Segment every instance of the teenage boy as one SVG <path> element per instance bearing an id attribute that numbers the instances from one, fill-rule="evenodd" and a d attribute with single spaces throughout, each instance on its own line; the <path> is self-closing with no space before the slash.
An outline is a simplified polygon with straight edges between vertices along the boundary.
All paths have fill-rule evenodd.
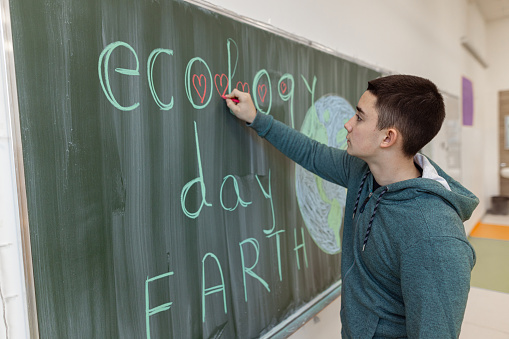
<path id="1" fill-rule="evenodd" d="M 433 162 L 417 152 L 431 140 L 439 131 L 445 116 L 443 99 L 436 86 L 428 80 L 410 75 L 393 75 L 370 81 L 356 108 L 356 113 L 344 126 L 347 131 L 347 151 L 336 149 L 319 143 L 266 115 L 257 113 L 249 94 L 234 90 L 226 99 L 228 107 L 240 119 L 245 121 L 259 134 L 292 160 L 321 177 L 348 189 L 345 210 L 341 271 L 342 279 L 341 312 L 342 338 L 458 338 L 470 287 L 470 274 L 475 262 L 475 254 L 466 237 L 463 222 L 469 218 L 478 203 L 477 197 L 444 172 Z M 232 101 L 235 96 L 239 103 Z"/>

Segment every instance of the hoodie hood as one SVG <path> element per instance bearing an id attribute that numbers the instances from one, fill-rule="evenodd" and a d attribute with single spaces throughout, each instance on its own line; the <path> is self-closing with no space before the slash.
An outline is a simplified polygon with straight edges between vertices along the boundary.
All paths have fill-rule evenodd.
<path id="1" fill-rule="evenodd" d="M 373 222 L 380 204 L 383 199 L 384 204 L 397 204 L 401 202 L 416 198 L 423 194 L 430 194 L 439 197 L 456 211 L 459 217 L 463 222 L 469 219 L 479 202 L 476 196 L 447 174 L 437 165 L 420 153 L 414 157 L 414 161 L 422 168 L 422 177 L 413 179 L 406 180 L 378 188 L 375 192 L 370 193 L 367 199 L 359 206 L 361 193 L 368 178 L 372 179 L 371 172 L 368 170 L 363 177 L 360 184 L 353 212 L 354 219 L 358 210 L 362 213 L 367 202 L 373 195 L 376 200 L 367 228 L 363 243 L 362 252 L 365 249 L 371 230 Z"/>
<path id="2" fill-rule="evenodd" d="M 388 185 L 388 192 L 383 197 L 384 202 L 389 203 L 397 203 L 398 201 L 411 199 L 423 193 L 431 194 L 439 197 L 454 209 L 463 222 L 469 219 L 479 202 L 478 198 L 461 184 L 455 180 L 446 173 L 435 163 L 420 153 L 414 157 L 414 160 L 423 170 L 421 178 L 407 180 Z"/>

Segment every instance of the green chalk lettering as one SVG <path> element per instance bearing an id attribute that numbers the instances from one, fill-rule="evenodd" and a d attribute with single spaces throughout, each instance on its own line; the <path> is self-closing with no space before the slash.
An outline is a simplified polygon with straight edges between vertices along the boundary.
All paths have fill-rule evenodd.
<path id="1" fill-rule="evenodd" d="M 170 104 L 165 104 L 161 101 L 156 92 L 153 81 L 153 70 L 156 58 L 162 53 L 172 56 L 173 55 L 173 51 L 169 49 L 158 48 L 158 49 L 153 50 L 149 56 L 147 63 L 148 77 L 148 82 L 151 93 L 157 105 L 163 110 L 170 110 L 173 106 L 174 100 L 172 95 Z"/>
<path id="2" fill-rule="evenodd" d="M 217 257 L 212 253 L 207 253 L 202 260 L 202 321 L 205 322 L 206 312 L 206 299 L 205 297 L 211 294 L 222 292 L 223 293 L 224 313 L 227 314 L 227 308 L 225 287 L 224 278 L 221 266 L 219 261 Z M 206 288 L 205 267 L 205 260 L 209 257 L 215 260 L 221 277 L 221 284 L 214 286 Z"/>
<path id="3" fill-rule="evenodd" d="M 271 173 L 269 168 L 269 181 L 268 194 L 265 190 L 259 179 L 258 175 L 255 175 L 256 178 L 265 198 L 270 200 L 272 216 L 272 228 L 269 230 L 263 230 L 264 234 L 268 234 L 272 233 L 275 227 L 275 214 L 274 207 L 271 190 Z"/>
<path id="4" fill-rule="evenodd" d="M 294 231 L 295 242 L 295 246 L 294 250 L 296 255 L 297 263 L 298 270 L 300 270 L 300 264 L 299 259 L 298 250 L 302 248 L 303 250 L 306 268 L 308 267 L 308 263 L 306 249 L 305 245 L 304 230 L 305 229 L 301 228 L 302 244 L 298 245 L 297 242 L 297 231 L 295 228 Z"/>
<path id="5" fill-rule="evenodd" d="M 253 83 L 252 88 L 254 92 L 253 95 L 254 103 L 258 111 L 267 115 L 269 114 L 271 107 L 272 101 L 272 97 L 271 82 L 270 77 L 268 73 L 265 69 L 261 69 L 255 76 Z M 267 91 L 269 95 L 269 103 L 267 111 L 263 111 L 260 107 L 258 101 L 258 97 L 264 103 L 266 99 Z M 267 77 L 267 81 L 268 85 L 258 85 L 260 78 L 265 75 Z"/>
<path id="6" fill-rule="evenodd" d="M 149 317 L 161 312 L 169 310 L 173 302 L 166 303 L 150 309 L 149 287 L 149 283 L 160 279 L 168 277 L 174 274 L 174 272 L 168 272 L 152 278 L 147 278 L 145 282 L 145 301 L 146 305 L 145 309 L 146 317 L 146 330 L 147 338 L 149 339 L 151 338 L 150 329 L 150 322 Z"/>
<path id="7" fill-rule="evenodd" d="M 259 280 L 262 285 L 270 292 L 269 285 L 260 277 L 254 272 L 253 273 L 253 268 L 257 265 L 259 257 L 259 244 L 257 240 L 253 238 L 249 238 L 239 243 L 242 263 L 243 275 L 244 288 L 245 296 L 245 300 L 247 303 L 247 288 L 246 273 L 258 280 Z M 251 267 L 247 268 L 245 264 L 244 254 L 243 249 L 243 245 L 247 243 L 252 244 L 255 249 L 256 253 L 256 259 L 254 263 Z"/>
<path id="8" fill-rule="evenodd" d="M 286 101 L 290 101 L 290 109 L 291 127 L 295 129 L 294 116 L 293 108 L 294 96 L 294 80 L 293 75 L 287 73 L 282 76 L 279 82 L 278 87 L 278 91 L 280 96 L 282 100 Z"/>
<path id="9" fill-rule="evenodd" d="M 306 86 L 308 90 L 311 94 L 311 101 L 314 106 L 315 100 L 315 92 L 317 79 L 315 75 L 313 79 L 312 87 L 310 87 L 308 82 L 307 81 L 304 77 L 305 76 L 301 75 L 302 78 L 305 83 Z"/>
<path id="10" fill-rule="evenodd" d="M 269 238 L 275 235 L 276 237 L 277 250 L 278 262 L 278 266 L 280 281 L 282 281 L 282 275 L 281 262 L 280 243 L 280 234 L 284 232 L 285 232 L 285 230 L 281 230 L 276 232 L 275 232 L 266 236 L 268 238 Z"/>
<path id="11" fill-rule="evenodd" d="M 239 57 L 238 46 L 236 42 L 233 39 L 229 38 L 227 40 L 228 60 L 228 77 L 229 81 L 228 86 L 229 93 L 233 92 L 232 91 L 232 86 L 233 78 L 235 75 L 237 65 Z M 231 63 L 232 65 L 231 58 L 231 51 L 230 44 L 233 43 L 235 47 L 236 56 L 235 60 L 235 64 L 233 69 L 233 73 L 231 70 Z"/>
<path id="12" fill-rule="evenodd" d="M 230 211 L 234 211 L 238 206 L 240 202 L 241 207 L 246 207 L 253 202 L 246 202 L 241 199 L 240 196 L 237 179 L 232 175 L 228 175 L 224 177 L 223 182 L 221 186 L 220 193 L 220 197 L 221 205 L 224 209 Z M 223 188 L 226 182 L 230 177 L 233 181 L 235 191 L 237 196 L 237 200 L 236 204 L 233 208 L 229 208 L 224 205 L 223 198 Z"/>
<path id="13" fill-rule="evenodd" d="M 133 71 L 133 69 L 116 68 L 115 71 L 121 74 L 128 75 L 139 75 L 139 62 L 138 57 L 134 49 L 130 45 L 122 41 L 118 41 L 107 45 L 100 55 L 98 63 L 98 71 L 100 83 L 103 90 L 107 98 L 113 106 L 120 110 L 125 111 L 129 111 L 133 110 L 139 106 L 139 102 L 127 107 L 120 105 L 114 96 L 110 84 L 109 75 L 108 71 L 109 65 L 109 60 L 112 53 L 116 48 L 121 46 L 126 48 L 130 50 L 134 56 L 136 61 L 136 67 Z"/>
<path id="14" fill-rule="evenodd" d="M 186 184 L 183 188 L 181 194 L 181 206 L 184 213 L 187 216 L 194 219 L 198 217 L 204 205 L 209 206 L 213 205 L 206 201 L 206 187 L 204 182 L 202 165 L 201 162 L 200 150 L 196 122 L 194 122 L 195 134 L 196 146 L 198 163 L 199 171 L 199 176 Z M 202 199 L 200 206 L 197 211 L 193 213 L 188 211 L 185 205 L 186 198 L 189 190 L 193 185 L 198 183 L 200 184 Z"/>
<path id="15" fill-rule="evenodd" d="M 209 91 L 209 95 L 208 99 L 205 103 L 201 105 L 197 105 L 194 101 L 192 95 L 192 88 L 197 90 L 193 75 L 191 71 L 194 62 L 198 61 L 202 63 L 208 71 L 209 79 L 209 86 L 212 86 L 213 82 L 212 78 L 212 74 L 209 67 L 205 61 L 201 58 L 195 57 L 188 62 L 185 73 L 185 88 L 188 99 L 194 108 L 198 109 L 202 109 L 206 107 L 209 103 L 212 97 L 212 90 Z M 206 94 L 206 77 L 202 75 L 204 80 L 204 88 L 203 99 Z M 197 93 L 201 96 L 202 98 L 201 93 Z M 201 80 L 201 77 L 198 78 Z"/>

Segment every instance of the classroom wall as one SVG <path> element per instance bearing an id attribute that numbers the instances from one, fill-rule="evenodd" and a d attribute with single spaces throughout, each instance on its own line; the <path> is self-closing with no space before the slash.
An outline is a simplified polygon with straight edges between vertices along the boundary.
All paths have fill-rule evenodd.
<path id="1" fill-rule="evenodd" d="M 410 73 L 431 79 L 444 91 L 461 99 L 461 77 L 466 76 L 473 82 L 475 107 L 474 126 L 462 127 L 462 182 L 481 198 L 481 204 L 465 227 L 468 232 L 482 216 L 489 205 L 490 196 L 498 194 L 498 149 L 496 136 L 498 108 L 495 94 L 501 89 L 508 89 L 509 69 L 506 65 L 509 58 L 509 45 L 505 41 L 509 27 L 509 20 L 486 24 L 475 5 L 466 0 L 418 0 L 410 2 L 403 0 L 367 0 L 359 1 L 335 0 L 320 0 L 297 2 L 291 0 L 244 2 L 229 0 L 212 0 L 211 3 L 243 16 L 262 22 L 326 46 L 340 53 L 391 73 Z M 1 181 L 0 198 L 0 233 L 12 236 L 12 244 L 7 250 L 0 248 L 0 283 L 4 292 L 8 283 L 22 298 L 15 302 L 2 298 L 0 308 L 0 339 L 8 325 L 11 337 L 26 338 L 26 317 L 20 316 L 24 312 L 23 299 L 22 273 L 20 251 L 19 222 L 17 215 L 17 198 L 12 146 L 9 125 L 10 119 L 7 108 L 3 104 L 0 108 L 0 177 Z M 339 337 L 337 323 L 333 321 L 311 321 L 305 328 L 293 335 L 292 339 L 311 337 L 309 333 L 320 333 L 312 327 L 323 329 L 333 337 Z M 461 36 L 468 36 L 472 43 L 487 59 L 490 67 L 486 70 L 460 45 Z M 338 319 L 338 302 L 322 312 L 322 319 Z M 6 79 L 5 64 L 2 59 L 0 73 L 2 81 Z M 0 87 L 1 93 L 5 96 L 5 87 Z"/>
<path id="2" fill-rule="evenodd" d="M 486 181 L 487 199 L 491 195 L 499 194 L 499 186 L 500 182 L 499 171 L 499 152 L 498 133 L 493 133 L 493 131 L 498 131 L 498 111 L 499 107 L 498 102 L 498 92 L 502 90 L 509 90 L 509 44 L 507 41 L 509 34 L 509 18 L 487 23 L 487 58 L 489 62 L 489 67 L 487 70 L 487 77 L 489 80 L 485 95 L 486 109 L 485 124 L 483 132 L 483 136 L 487 145 L 486 150 L 484 166 L 484 172 L 486 177 L 491 179 Z"/>

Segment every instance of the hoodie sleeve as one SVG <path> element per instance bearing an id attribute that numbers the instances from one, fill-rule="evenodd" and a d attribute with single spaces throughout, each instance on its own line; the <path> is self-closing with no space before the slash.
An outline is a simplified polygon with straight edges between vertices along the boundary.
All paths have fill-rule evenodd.
<path id="1" fill-rule="evenodd" d="M 326 180 L 346 187 L 348 175 L 347 171 L 350 158 L 346 151 L 328 146 L 312 139 L 290 127 L 276 120 L 272 116 L 262 114 L 258 112 L 255 119 L 252 124 L 248 125 L 254 129 L 260 137 L 264 138 L 285 155 L 306 169 L 312 172 Z"/>
<path id="2" fill-rule="evenodd" d="M 415 244 L 404 252 L 401 264 L 401 284 L 406 316 L 406 325 L 409 338 L 458 338 L 460 332 L 470 286 L 470 274 L 474 264 L 474 256 L 471 247 L 463 240 L 451 237 L 433 237 Z"/>

